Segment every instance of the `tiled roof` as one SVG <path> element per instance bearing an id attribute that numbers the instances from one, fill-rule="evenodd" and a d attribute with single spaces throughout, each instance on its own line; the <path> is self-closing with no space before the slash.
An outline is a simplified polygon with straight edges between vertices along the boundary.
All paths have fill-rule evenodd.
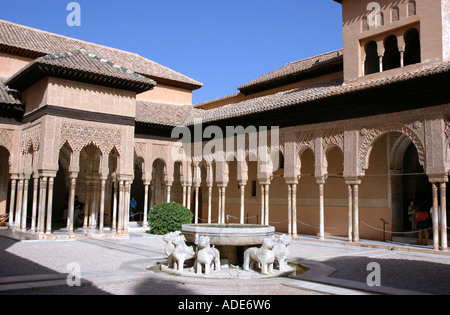
<path id="1" fill-rule="evenodd" d="M 291 106 L 300 105 L 315 101 L 326 99 L 335 96 L 344 95 L 349 93 L 367 90 L 367 89 L 381 87 L 396 83 L 443 73 L 450 73 L 450 62 L 424 65 L 419 68 L 399 74 L 371 80 L 347 84 L 343 84 L 343 79 L 337 79 L 317 84 L 293 89 L 238 102 L 221 107 L 209 110 L 203 110 L 196 113 L 196 118 L 201 118 L 203 123 L 207 123 L 251 115 Z M 186 121 L 187 126 L 194 123 L 192 115 Z"/>
<path id="2" fill-rule="evenodd" d="M 291 81 L 302 79 L 315 76 L 318 74 L 322 75 L 327 71 L 334 72 L 343 69 L 343 49 L 323 54 L 313 57 L 289 63 L 285 66 L 267 74 L 263 75 L 256 79 L 248 83 L 242 85 L 237 88 L 244 94 L 260 91 L 268 87 L 270 88 L 288 84 Z"/>
<path id="3" fill-rule="evenodd" d="M 165 84 L 194 90 L 203 86 L 203 84 L 182 74 L 161 65 L 137 54 L 91 43 L 47 32 L 16 24 L 8 21 L 0 20 L 0 50 L 7 51 L 11 50 L 16 51 L 18 49 L 26 51 L 34 52 L 41 56 L 83 49 L 133 71 L 155 80 L 160 84 Z"/>
<path id="4" fill-rule="evenodd" d="M 136 105 L 136 122 L 141 123 L 157 125 L 170 126 L 174 127 L 181 126 L 194 109 L 192 105 L 176 105 L 156 102 L 138 99 Z"/>
<path id="5" fill-rule="evenodd" d="M 21 105 L 21 101 L 20 100 L 15 92 L 10 90 L 4 83 L 7 79 L 5 78 L 0 77 L 0 104 L 7 105 Z"/>
<path id="6" fill-rule="evenodd" d="M 114 63 L 83 50 L 77 50 L 71 52 L 55 54 L 41 57 L 27 65 L 6 81 L 6 85 L 16 89 L 22 90 L 43 77 L 48 76 L 53 76 L 83 82 L 116 88 L 133 91 L 139 93 L 150 90 L 156 85 L 155 81 L 135 73 L 129 70 L 116 65 Z"/>

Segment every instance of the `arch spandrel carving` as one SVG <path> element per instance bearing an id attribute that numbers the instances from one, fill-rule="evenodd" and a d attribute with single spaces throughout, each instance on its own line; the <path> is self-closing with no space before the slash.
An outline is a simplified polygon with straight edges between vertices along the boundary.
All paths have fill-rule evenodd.
<path id="1" fill-rule="evenodd" d="M 409 124 L 396 123 L 392 123 L 381 126 L 368 129 L 362 128 L 360 132 L 360 140 L 358 156 L 358 166 L 361 177 L 364 175 L 369 166 L 369 157 L 375 143 L 380 137 L 391 132 L 398 132 L 407 136 L 414 144 L 418 152 L 420 164 L 425 167 L 426 163 L 426 157 L 424 133 L 424 124 L 418 120 Z"/>

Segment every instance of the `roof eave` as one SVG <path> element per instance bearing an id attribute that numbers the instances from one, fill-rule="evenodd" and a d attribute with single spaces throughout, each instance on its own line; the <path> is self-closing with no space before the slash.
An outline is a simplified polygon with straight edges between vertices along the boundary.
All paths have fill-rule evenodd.
<path id="1" fill-rule="evenodd" d="M 151 82 L 145 82 L 138 80 L 129 80 L 112 76 L 103 75 L 79 69 L 77 70 L 59 66 L 42 63 L 38 61 L 34 61 L 28 65 L 5 82 L 5 85 L 12 89 L 22 92 L 40 80 L 46 77 L 52 77 L 90 84 L 130 91 L 135 92 L 138 94 L 154 89 L 155 83 Z"/>

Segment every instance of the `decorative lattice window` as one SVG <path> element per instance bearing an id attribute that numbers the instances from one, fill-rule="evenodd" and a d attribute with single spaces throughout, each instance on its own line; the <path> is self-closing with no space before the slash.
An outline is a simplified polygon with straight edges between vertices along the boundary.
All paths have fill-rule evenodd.
<path id="1" fill-rule="evenodd" d="M 369 29 L 368 17 L 364 17 L 362 20 L 362 31 L 368 31 Z"/>
<path id="2" fill-rule="evenodd" d="M 407 5 L 407 10 L 408 16 L 415 16 L 417 12 L 416 11 L 416 2 L 414 1 L 409 1 Z"/>
<path id="3" fill-rule="evenodd" d="M 400 20 L 400 12 L 398 7 L 394 7 L 393 9 L 392 7 L 391 16 L 391 20 L 392 22 L 396 22 Z"/>

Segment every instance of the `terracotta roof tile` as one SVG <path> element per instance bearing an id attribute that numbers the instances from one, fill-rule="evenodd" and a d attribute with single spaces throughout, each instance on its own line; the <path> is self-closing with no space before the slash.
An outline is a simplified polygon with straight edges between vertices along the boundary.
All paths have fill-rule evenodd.
<path id="1" fill-rule="evenodd" d="M 160 125 L 167 126 L 173 126 L 171 127 L 181 126 L 185 120 L 186 116 L 190 114 L 193 109 L 193 105 L 176 105 L 143 100 L 138 99 L 136 105 L 136 122 L 148 124 Z"/>
<path id="2" fill-rule="evenodd" d="M 54 54 L 41 57 L 27 65 L 6 81 L 5 84 L 13 88 L 23 90 L 36 81 L 45 76 L 54 76 L 83 82 L 87 79 L 89 83 L 134 91 L 139 93 L 144 91 L 151 90 L 156 84 L 156 82 L 146 77 L 137 74 L 127 69 L 116 65 L 112 62 L 90 53 L 84 50 L 76 50 L 76 51 Z"/>
<path id="3" fill-rule="evenodd" d="M 241 85 L 237 89 L 246 94 L 249 91 L 262 89 L 264 86 L 273 85 L 280 81 L 284 83 L 285 81 L 296 77 L 303 76 L 303 77 L 313 73 L 316 71 L 325 69 L 331 66 L 336 66 L 343 65 L 343 49 L 323 54 L 313 57 L 289 63 L 285 66 L 267 74 L 263 75 L 256 79 L 248 83 Z M 333 71 L 335 71 L 335 67 L 333 67 Z"/>
<path id="4" fill-rule="evenodd" d="M 293 89 L 238 102 L 229 104 L 225 106 L 209 110 L 204 110 L 197 112 L 195 118 L 201 118 L 203 123 L 207 123 L 255 114 L 291 106 L 305 104 L 309 102 L 320 100 L 335 96 L 364 90 L 377 87 L 385 86 L 395 83 L 428 76 L 435 74 L 450 72 L 450 62 L 442 63 L 423 65 L 415 70 L 407 71 L 397 75 L 387 76 L 382 78 L 347 84 L 343 84 L 343 79 L 337 79 L 328 81 L 313 85 Z M 194 116 L 190 116 L 185 123 L 192 126 Z"/>
<path id="5" fill-rule="evenodd" d="M 178 86 L 194 90 L 203 86 L 203 84 L 182 74 L 141 56 L 137 54 L 75 39 L 47 32 L 16 24 L 8 21 L 0 20 L 0 47 L 13 47 L 35 52 L 45 55 L 53 54 L 84 49 L 89 52 L 109 60 L 135 72 L 153 79 L 161 84 L 166 84 Z"/>
<path id="6" fill-rule="evenodd" d="M 22 105 L 22 104 L 19 98 L 15 92 L 10 90 L 4 83 L 8 79 L 0 77 L 0 104 L 9 105 Z"/>

